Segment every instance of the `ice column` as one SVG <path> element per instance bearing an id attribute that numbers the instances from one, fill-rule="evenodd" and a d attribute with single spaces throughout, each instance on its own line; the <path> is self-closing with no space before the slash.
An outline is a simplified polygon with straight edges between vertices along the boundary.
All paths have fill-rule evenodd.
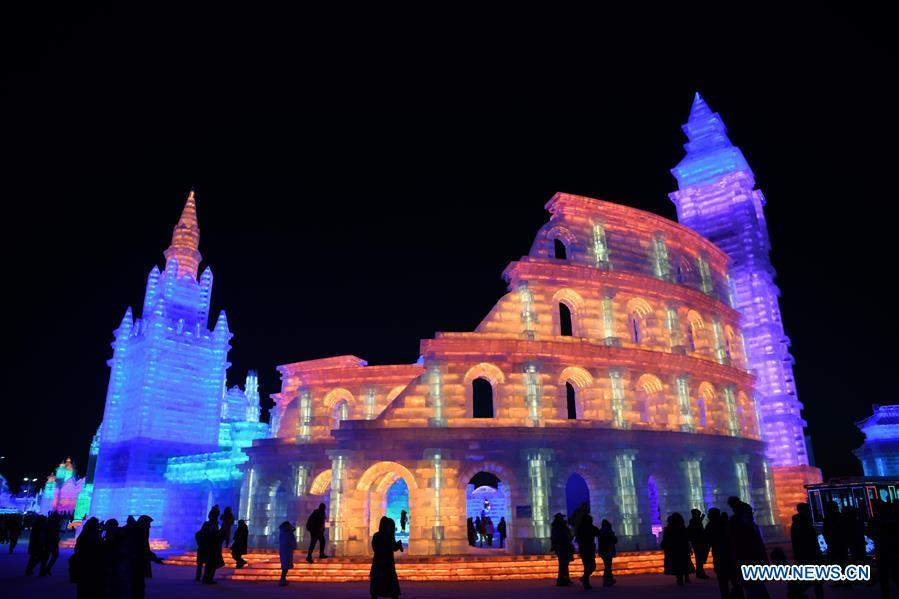
<path id="1" fill-rule="evenodd" d="M 595 223 L 593 226 L 593 246 L 595 263 L 596 267 L 608 270 L 612 269 L 609 257 L 609 252 L 606 240 L 605 230 L 601 224 Z"/>
<path id="2" fill-rule="evenodd" d="M 627 423 L 624 416 L 624 410 L 625 394 L 623 385 L 622 374 L 619 369 L 610 369 L 609 374 L 611 383 L 612 397 L 611 407 L 612 409 L 612 423 L 614 428 L 627 428 Z"/>
<path id="3" fill-rule="evenodd" d="M 638 515 L 637 517 L 637 498 L 633 473 L 633 463 L 635 454 L 632 450 L 616 454 L 615 459 L 617 478 L 617 492 L 621 518 L 620 529 L 623 535 L 630 536 L 637 534 Z"/>
<path id="4" fill-rule="evenodd" d="M 680 419 L 680 427 L 682 431 L 689 432 L 695 432 L 695 428 L 691 409 L 688 382 L 688 377 L 685 375 L 679 375 L 676 379 L 676 386 Z"/>
<path id="5" fill-rule="evenodd" d="M 535 364 L 527 364 L 525 368 L 526 402 L 531 426 L 540 426 L 540 377 Z"/>
<path id="6" fill-rule="evenodd" d="M 429 401 L 432 408 L 434 416 L 429 419 L 429 425 L 433 427 L 442 427 L 446 426 L 446 421 L 444 415 L 444 401 L 442 383 L 442 375 L 439 363 L 433 363 L 428 367 L 429 395 Z"/>

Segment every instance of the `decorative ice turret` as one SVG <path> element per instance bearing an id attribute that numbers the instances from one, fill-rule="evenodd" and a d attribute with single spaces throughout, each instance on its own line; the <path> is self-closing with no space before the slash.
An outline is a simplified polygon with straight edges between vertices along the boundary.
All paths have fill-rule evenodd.
<path id="1" fill-rule="evenodd" d="M 884 406 L 874 405 L 872 416 L 857 423 L 858 428 L 865 434 L 865 443 L 854 452 L 862 464 L 865 476 L 899 476 L 899 405 L 890 405 Z"/>
<path id="2" fill-rule="evenodd" d="M 672 171 L 678 182 L 679 190 L 669 195 L 677 209 L 678 221 L 705 236 L 726 252 L 731 259 L 730 270 L 734 306 L 742 315 L 742 328 L 749 369 L 757 377 L 756 386 L 762 436 L 767 445 L 767 457 L 772 466 L 783 515 L 790 514 L 797 501 L 803 501 L 802 483 L 820 480 L 820 471 L 810 467 L 800 403 L 795 388 L 792 357 L 789 352 L 790 341 L 784 331 L 778 300 L 780 293 L 774 282 L 776 274 L 769 257 L 771 248 L 763 209 L 765 199 L 761 191 L 755 188 L 754 174 L 742 153 L 728 138 L 726 127 L 720 116 L 712 111 L 701 95 L 696 93 L 687 123 L 682 127 L 689 140 L 684 146 L 687 154 Z"/>
<path id="3" fill-rule="evenodd" d="M 129 307 L 115 333 L 110 379 L 97 459 L 91 513 L 102 518 L 116 517 L 121 521 L 129 515 L 149 514 L 154 518 L 154 527 L 164 525 L 165 481 L 164 474 L 168 458 L 175 456 L 215 451 L 219 444 L 219 426 L 222 408 L 222 388 L 228 366 L 227 357 L 231 335 L 224 312 L 220 312 L 214 329 L 210 331 L 208 322 L 213 276 L 208 268 L 196 279 L 201 259 L 195 194 L 191 191 L 173 234 L 170 246 L 164 253 L 166 264 L 162 272 L 155 265 L 149 274 L 141 318 L 136 318 Z"/>

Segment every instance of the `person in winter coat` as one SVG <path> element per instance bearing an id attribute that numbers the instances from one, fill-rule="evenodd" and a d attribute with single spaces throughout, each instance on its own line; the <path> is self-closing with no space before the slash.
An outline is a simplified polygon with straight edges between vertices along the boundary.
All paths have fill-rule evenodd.
<path id="1" fill-rule="evenodd" d="M 569 586 L 573 584 L 570 578 L 569 569 L 569 565 L 573 558 L 574 550 L 571 531 L 564 517 L 561 513 L 556 513 L 551 524 L 551 550 L 556 553 L 558 560 L 558 570 L 556 586 Z"/>
<path id="2" fill-rule="evenodd" d="M 818 540 L 817 532 L 814 527 L 810 506 L 806 503 L 800 503 L 796 505 L 797 513 L 793 515 L 790 534 L 794 560 L 797 565 L 816 565 L 822 563 L 822 554 Z M 797 588 L 797 594 L 803 592 L 813 586 L 816 599 L 823 597 L 823 581 L 806 582 L 794 581 Z"/>
<path id="3" fill-rule="evenodd" d="M 287 576 L 287 572 L 294 567 L 293 558 L 293 554 L 297 547 L 295 532 L 295 528 L 287 521 L 283 521 L 279 527 L 279 553 L 281 569 L 281 577 L 279 581 L 279 586 L 288 586 Z"/>
<path id="4" fill-rule="evenodd" d="M 76 595 L 78 599 L 100 599 L 104 596 L 103 552 L 101 532 L 99 522 L 96 518 L 90 518 L 84 524 L 76 541 L 73 555 L 69 559 L 69 572 L 71 582 L 76 584 Z"/>
<path id="5" fill-rule="evenodd" d="M 768 556 L 760 530 L 754 520 L 753 510 L 750 505 L 736 497 L 729 497 L 727 501 L 733 513 L 728 522 L 732 554 L 733 554 L 737 571 L 744 565 L 754 564 L 759 565 L 768 563 Z M 750 599 L 766 599 L 769 595 L 763 580 L 748 581 L 741 578 L 741 587 L 746 597 Z"/>
<path id="6" fill-rule="evenodd" d="M 699 509 L 692 509 L 690 522 L 687 527 L 687 533 L 693 552 L 696 564 L 696 577 L 700 579 L 705 579 L 709 578 L 704 571 L 704 566 L 707 560 L 709 552 L 709 546 L 703 523 L 705 517 Z"/>
<path id="7" fill-rule="evenodd" d="M 616 552 L 615 547 L 617 543 L 617 537 L 612 528 L 610 521 L 603 519 L 598 534 L 598 553 L 603 561 L 604 568 L 603 579 L 603 587 L 613 586 L 617 582 L 613 575 L 612 563 Z"/>
<path id="8" fill-rule="evenodd" d="M 380 519 L 378 532 L 373 535 L 371 543 L 373 551 L 373 556 L 370 574 L 370 594 L 372 599 L 379 597 L 389 597 L 396 599 L 400 595 L 400 591 L 394 557 L 394 551 L 403 551 L 403 544 L 395 539 L 395 521 L 385 516 Z"/>
<path id="9" fill-rule="evenodd" d="M 47 519 L 44 515 L 38 515 L 32 522 L 29 534 L 29 539 L 27 551 L 29 558 L 26 566 L 25 575 L 31 576 L 35 567 L 40 563 L 42 571 L 46 563 L 47 557 L 45 550 L 44 537 Z"/>
<path id="10" fill-rule="evenodd" d="M 488 516 L 486 516 L 484 524 L 485 534 L 486 541 L 488 546 L 493 546 L 493 537 L 495 532 L 494 525 L 491 518 Z"/>
<path id="11" fill-rule="evenodd" d="M 59 556 L 60 531 L 62 518 L 59 514 L 54 512 L 48 517 L 43 536 L 44 554 L 49 561 L 45 565 L 42 561 L 42 567 L 39 573 L 40 576 L 50 576 L 52 568 L 55 564 Z"/>
<path id="12" fill-rule="evenodd" d="M 716 575 L 721 599 L 730 599 L 731 597 L 742 596 L 731 547 L 728 530 L 728 515 L 717 508 L 709 508 L 708 521 L 706 525 L 706 537 L 710 547 L 713 560 L 713 569 Z"/>
<path id="13" fill-rule="evenodd" d="M 221 529 L 225 548 L 226 547 L 230 547 L 231 539 L 231 532 L 235 519 L 231 507 L 227 506 L 221 516 Z"/>
<path id="14" fill-rule="evenodd" d="M 316 543 L 318 543 L 319 549 L 319 558 L 324 560 L 327 556 L 325 554 L 325 542 L 324 538 L 326 517 L 324 503 L 320 503 L 319 507 L 310 514 L 306 524 L 306 529 L 310 534 L 310 543 L 306 560 L 309 564 L 314 562 L 312 556 Z"/>
<path id="15" fill-rule="evenodd" d="M 682 586 L 689 581 L 689 574 L 695 571 L 690 556 L 690 546 L 686 528 L 683 517 L 680 513 L 675 512 L 668 517 L 666 526 L 663 530 L 661 545 L 664 553 L 664 574 L 676 576 L 677 586 Z"/>
<path id="16" fill-rule="evenodd" d="M 215 519 L 210 518 L 207 523 L 208 525 L 204 539 L 203 551 L 204 555 L 203 561 L 205 566 L 203 572 L 202 583 L 208 585 L 217 584 L 214 578 L 216 570 L 224 566 L 224 561 L 222 555 L 222 549 L 223 539 L 222 532 L 217 525 L 217 514 Z"/>
<path id="17" fill-rule="evenodd" d="M 580 518 L 578 527 L 575 532 L 575 536 L 578 545 L 578 549 L 583 565 L 584 573 L 580 580 L 585 590 L 592 588 L 590 581 L 590 577 L 596 569 L 596 549 L 595 540 L 599 533 L 599 531 L 593 522 L 592 515 L 588 513 L 583 513 Z"/>
<path id="18" fill-rule="evenodd" d="M 406 511 L 402 509 L 400 519 L 400 528 L 402 533 L 405 533 L 408 521 L 408 515 Z"/>
<path id="19" fill-rule="evenodd" d="M 199 582 L 202 578 L 203 570 L 207 557 L 209 549 L 209 542 L 208 538 L 210 533 L 210 525 L 209 521 L 205 521 L 202 525 L 200 530 L 195 533 L 195 540 L 197 545 L 195 581 Z"/>
<path id="20" fill-rule="evenodd" d="M 241 519 L 238 521 L 231 546 L 231 554 L 236 563 L 236 569 L 241 569 L 248 563 L 242 557 L 248 552 L 248 527 L 245 521 Z"/>
<path id="21" fill-rule="evenodd" d="M 507 525 L 503 516 L 497 526 L 497 531 L 499 536 L 500 548 L 504 548 L 505 542 L 507 535 Z"/>

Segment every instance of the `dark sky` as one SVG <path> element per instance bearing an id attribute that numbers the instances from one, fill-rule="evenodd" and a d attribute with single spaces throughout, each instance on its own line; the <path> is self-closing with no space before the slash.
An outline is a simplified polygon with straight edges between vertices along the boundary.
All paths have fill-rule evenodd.
<path id="1" fill-rule="evenodd" d="M 728 15 L 693 2 L 678 11 L 607 14 L 360 12 L 272 14 L 34 12 L 0 16 L 4 235 L 4 325 L 2 472 L 12 481 L 45 474 L 67 454 L 84 466 L 89 440 L 103 416 L 111 336 L 127 305 L 140 306 L 147 272 L 161 261 L 188 188 L 197 185 L 202 252 L 215 273 L 213 309 L 226 308 L 234 336 L 229 384 L 241 382 L 248 368 L 260 369 L 263 395 L 278 391 L 277 364 L 350 352 L 374 363 L 415 361 L 419 339 L 440 330 L 471 330 L 506 289 L 499 275 L 507 263 L 525 253 L 546 215 L 542 206 L 556 190 L 589 195 L 675 217 L 667 193 L 676 187 L 668 171 L 682 156 L 682 124 L 696 88 L 721 113 L 764 190 L 785 321 L 818 463 L 828 476 L 859 471 L 850 450 L 862 441 L 852 422 L 870 414 L 870 404 L 899 401 L 890 373 L 897 367 L 895 306 L 896 226 L 896 52 L 883 15 L 812 10 L 760 13 L 753 2 Z"/>

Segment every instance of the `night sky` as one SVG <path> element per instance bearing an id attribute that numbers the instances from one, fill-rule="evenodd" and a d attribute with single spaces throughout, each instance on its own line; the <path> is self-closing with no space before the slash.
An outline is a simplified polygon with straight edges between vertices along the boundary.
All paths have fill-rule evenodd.
<path id="1" fill-rule="evenodd" d="M 147 272 L 162 259 L 188 190 L 196 185 L 203 257 L 214 273 L 213 310 L 226 309 L 233 333 L 229 385 L 242 382 L 248 367 L 260 370 L 263 397 L 279 390 L 276 364 L 349 353 L 375 364 L 415 361 L 420 340 L 440 331 L 472 330 L 506 289 L 500 275 L 507 263 L 525 254 L 547 215 L 542 206 L 556 190 L 588 195 L 676 217 L 667 195 L 676 185 L 668 170 L 683 156 L 681 128 L 697 88 L 725 120 L 733 141 L 742 148 L 764 193 L 785 322 L 817 462 L 827 476 L 861 473 L 851 450 L 862 442 L 853 422 L 870 414 L 871 403 L 899 403 L 893 379 L 897 361 L 896 257 L 897 253 L 895 42 L 882 15 L 808 11 L 758 13 L 754 3 L 727 15 L 693 3 L 681 11 L 605 14 L 361 12 L 272 14 L 34 12 L 0 16 L 2 150 L 4 344 L 0 470 L 13 484 L 25 475 L 42 478 L 68 454 L 82 467 L 104 407 L 112 334 L 128 305 L 140 310 Z"/>

